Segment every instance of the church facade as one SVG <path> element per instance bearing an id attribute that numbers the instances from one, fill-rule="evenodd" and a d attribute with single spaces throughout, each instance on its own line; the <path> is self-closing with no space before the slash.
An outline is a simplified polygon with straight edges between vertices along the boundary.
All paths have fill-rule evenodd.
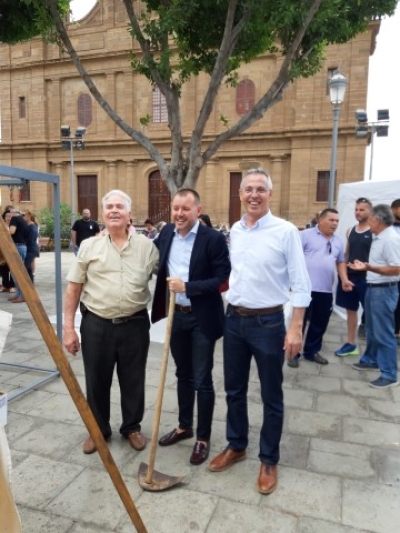
<path id="1" fill-rule="evenodd" d="M 1 129 L 0 156 L 3 164 L 58 174 L 61 180 L 61 199 L 79 212 L 89 206 L 95 219 L 101 216 L 101 197 L 112 188 L 122 189 L 133 198 L 132 214 L 135 224 L 141 224 L 148 216 L 156 221 L 169 219 L 169 195 L 156 166 L 145 150 L 119 129 L 94 100 L 69 58 L 54 45 L 35 40 L 12 46 L 0 44 L 0 85 Z M 369 57 L 373 52 L 380 22 L 371 23 L 368 31 L 345 45 L 329 47 L 323 69 L 314 77 L 295 81 L 285 92 L 282 101 L 243 134 L 227 142 L 203 168 L 197 187 L 202 199 L 203 211 L 209 214 L 214 224 L 232 223 L 240 217 L 238 189 L 243 169 L 260 165 L 271 173 L 274 186 L 271 211 L 303 228 L 317 211 L 327 206 L 333 120 L 328 81 L 337 68 L 348 78 L 348 87 L 340 113 L 336 171 L 336 184 L 363 180 L 366 141 L 355 138 L 355 110 L 366 106 Z M 70 25 L 72 41 L 94 81 L 111 105 L 124 120 L 147 135 L 167 159 L 170 151 L 170 139 L 163 96 L 151 87 L 146 79 L 131 71 L 128 53 L 135 44 L 128 32 L 126 14 L 120 0 L 102 0 L 83 20 Z M 222 87 L 206 129 L 205 142 L 225 129 L 220 117 L 225 117 L 233 124 L 265 91 L 279 67 L 281 58 L 273 56 L 263 56 L 240 68 L 238 87 Z M 52 188 L 44 183 L 33 182 L 20 191 L 2 188 L 1 205 L 12 203 L 35 212 L 52 204 Z M 188 139 L 201 106 L 208 81 L 206 76 L 201 75 L 192 79 L 182 90 L 183 134 Z M 73 152 L 63 149 L 59 129 L 68 124 L 73 134 L 77 128 L 85 127 L 84 150 L 79 150 L 79 143 L 73 143 Z M 142 126 L 140 118 L 150 116 L 150 121 Z"/>

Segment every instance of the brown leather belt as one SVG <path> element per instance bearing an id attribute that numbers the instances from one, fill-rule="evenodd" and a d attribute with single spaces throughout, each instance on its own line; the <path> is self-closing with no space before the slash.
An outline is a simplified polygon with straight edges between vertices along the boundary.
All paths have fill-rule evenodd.
<path id="1" fill-rule="evenodd" d="M 283 310 L 283 305 L 279 305 L 274 307 L 267 308 L 251 309 L 240 306 L 236 306 L 230 305 L 233 311 L 237 313 L 242 316 L 251 316 L 264 315 L 276 313 Z"/>
<path id="2" fill-rule="evenodd" d="M 176 304 L 175 305 L 175 311 L 182 312 L 187 314 L 192 312 L 192 307 L 190 306 L 183 306 Z"/>

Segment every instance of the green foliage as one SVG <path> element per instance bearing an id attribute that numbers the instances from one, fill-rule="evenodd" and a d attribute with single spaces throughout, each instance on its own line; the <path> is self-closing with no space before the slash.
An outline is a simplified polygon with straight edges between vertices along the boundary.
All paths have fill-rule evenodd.
<path id="1" fill-rule="evenodd" d="M 46 207 L 40 211 L 38 216 L 40 228 L 40 235 L 44 237 L 49 237 L 54 240 L 54 213 L 50 208 Z M 71 209 L 69 205 L 65 203 L 60 203 L 60 225 L 61 239 L 69 239 L 71 230 Z"/>
<path id="2" fill-rule="evenodd" d="M 144 127 L 148 126 L 150 122 L 152 117 L 148 114 L 144 115 L 146 116 L 140 117 L 140 119 L 139 120 L 141 125 L 145 126 Z"/>
<path id="3" fill-rule="evenodd" d="M 145 57 L 137 56 L 132 59 L 132 67 L 154 83 L 154 69 L 158 72 L 163 81 L 179 88 L 192 76 L 204 72 L 211 75 L 221 45 L 226 22 L 229 0 L 147 0 L 147 11 L 141 14 L 142 31 L 149 44 L 151 53 Z M 263 53 L 276 53 L 287 54 L 297 33 L 304 27 L 312 2 L 306 0 L 238 0 L 233 19 L 233 26 L 242 25 L 239 37 L 227 64 L 225 74 L 229 83 L 229 76 L 244 62 L 248 62 Z M 344 43 L 366 29 L 371 19 L 393 14 L 398 0 L 322 0 L 320 7 L 304 35 L 291 64 L 290 78 L 307 77 L 316 73 L 321 67 L 326 45 Z M 177 46 L 177 53 L 172 62 L 168 43 L 172 38 Z"/>
<path id="4" fill-rule="evenodd" d="M 54 39 L 54 22 L 48 9 L 41 0 L 0 0 L 0 42 L 13 44 L 31 39 L 38 36 L 50 39 Z M 64 17 L 69 11 L 69 6 L 70 0 L 57 0 L 57 4 L 60 14 Z"/>

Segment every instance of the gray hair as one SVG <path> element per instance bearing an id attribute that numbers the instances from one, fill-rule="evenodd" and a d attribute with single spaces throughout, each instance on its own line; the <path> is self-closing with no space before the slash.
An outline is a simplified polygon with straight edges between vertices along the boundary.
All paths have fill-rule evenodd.
<path id="1" fill-rule="evenodd" d="M 271 178 L 268 172 L 261 168 L 254 168 L 246 171 L 243 175 L 239 188 L 242 189 L 243 183 L 247 176 L 255 174 L 257 174 L 265 176 L 268 190 L 272 190 L 273 186 Z"/>
<path id="2" fill-rule="evenodd" d="M 391 210 L 390 206 L 386 204 L 378 204 L 371 209 L 371 211 L 370 215 L 374 218 L 378 220 L 386 226 L 390 226 L 392 225 L 394 221 L 394 217 Z"/>
<path id="3" fill-rule="evenodd" d="M 124 202 L 128 212 L 131 212 L 131 208 L 132 204 L 131 198 L 124 192 L 120 190 L 111 190 L 103 196 L 102 201 L 102 205 L 103 209 L 104 209 L 107 202 L 110 197 L 114 195 L 117 195 L 123 198 Z"/>

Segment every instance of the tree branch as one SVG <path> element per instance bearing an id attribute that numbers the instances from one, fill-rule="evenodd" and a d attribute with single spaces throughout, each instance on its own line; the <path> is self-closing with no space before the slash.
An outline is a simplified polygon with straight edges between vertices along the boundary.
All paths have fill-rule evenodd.
<path id="1" fill-rule="evenodd" d="M 101 107 L 116 124 L 131 138 L 143 147 L 157 164 L 160 170 L 165 170 L 166 166 L 166 162 L 160 152 L 150 140 L 139 131 L 129 126 L 109 104 L 100 92 L 83 65 L 76 51 L 73 46 L 62 20 L 59 14 L 55 0 L 42 0 L 48 7 L 53 18 L 57 32 L 61 41 L 65 47 L 78 72 L 87 86 L 90 92 Z"/>
<path id="2" fill-rule="evenodd" d="M 132 0 L 123 0 L 129 19 L 134 34 L 137 39 L 145 61 L 150 71 L 154 83 L 160 90 L 166 100 L 168 119 L 168 126 L 171 132 L 171 160 L 170 165 L 165 166 L 169 169 L 173 178 L 173 181 L 179 184 L 183 183 L 183 176 L 185 172 L 183 165 L 183 144 L 179 92 L 170 79 L 170 83 L 167 83 L 156 68 L 150 66 L 154 58 L 148 41 L 144 36 L 133 8 Z M 161 48 L 161 52 L 166 52 L 169 48 L 169 43 L 168 34 L 164 34 Z"/>
<path id="3" fill-rule="evenodd" d="M 299 29 L 283 61 L 277 76 L 270 88 L 248 112 L 231 128 L 217 136 L 209 145 L 202 155 L 204 163 L 209 160 L 227 140 L 239 135 L 251 126 L 257 121 L 262 118 L 266 111 L 282 100 L 284 90 L 286 89 L 291 80 L 291 72 L 290 67 L 301 47 L 302 40 L 309 26 L 319 9 L 322 0 L 314 0 L 311 6 L 307 16 L 302 25 Z"/>

